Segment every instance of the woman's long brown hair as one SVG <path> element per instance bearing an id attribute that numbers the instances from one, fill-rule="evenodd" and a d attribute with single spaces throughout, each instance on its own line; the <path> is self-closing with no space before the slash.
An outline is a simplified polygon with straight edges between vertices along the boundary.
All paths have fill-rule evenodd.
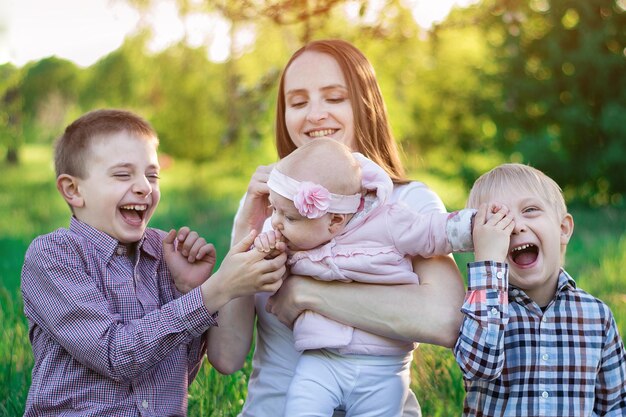
<path id="1" fill-rule="evenodd" d="M 354 115 L 354 124 L 356 151 L 361 153 L 382 167 L 390 176 L 395 183 L 408 183 L 399 154 L 398 147 L 394 139 L 389 125 L 387 112 L 373 67 L 361 51 L 348 42 L 337 39 L 311 41 L 294 53 L 284 69 L 280 81 L 278 94 L 276 120 L 276 145 L 279 157 L 283 158 L 297 148 L 289 136 L 285 122 L 285 113 L 286 105 L 285 101 L 284 80 L 285 74 L 292 62 L 305 52 L 313 51 L 330 55 L 337 61 L 345 77 Z"/>

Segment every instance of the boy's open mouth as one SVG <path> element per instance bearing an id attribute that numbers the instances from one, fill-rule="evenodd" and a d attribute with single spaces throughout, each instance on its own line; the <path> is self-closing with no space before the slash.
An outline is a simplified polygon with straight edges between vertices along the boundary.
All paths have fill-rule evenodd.
<path id="1" fill-rule="evenodd" d="M 538 254 L 538 247 L 533 244 L 524 244 L 519 246 L 512 249 L 509 254 L 510 259 L 516 264 L 522 266 L 529 265 L 536 261 Z"/>
<path id="2" fill-rule="evenodd" d="M 120 211 L 123 218 L 126 220 L 134 223 L 142 221 L 144 217 L 148 207 L 146 204 L 131 204 L 125 205 L 120 207 Z"/>

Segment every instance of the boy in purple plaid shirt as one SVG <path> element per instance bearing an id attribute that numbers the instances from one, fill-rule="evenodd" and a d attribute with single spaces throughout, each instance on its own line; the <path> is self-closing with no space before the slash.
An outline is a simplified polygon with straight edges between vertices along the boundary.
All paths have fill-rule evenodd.
<path id="1" fill-rule="evenodd" d="M 22 291 L 35 363 L 25 416 L 185 416 L 187 412 L 187 391 L 199 368 L 206 349 L 207 328 L 217 325 L 217 311 L 232 299 L 262 291 L 276 291 L 282 281 L 286 256 L 267 261 L 259 251 L 247 251 L 256 236 L 253 232 L 232 248 L 217 271 L 211 275 L 216 259 L 214 247 L 185 227 L 169 233 L 146 227 L 160 200 L 156 133 L 145 120 L 128 111 L 104 109 L 87 113 L 68 126 L 56 144 L 55 161 L 58 189 L 72 211 L 69 229 L 60 229 L 35 239 L 27 251 L 22 272 Z"/>
<path id="2" fill-rule="evenodd" d="M 454 353 L 464 375 L 466 394 L 463 416 L 552 416 L 557 417 L 626 416 L 626 358 L 623 344 L 610 309 L 602 302 L 576 287 L 575 281 L 562 268 L 565 250 L 573 231 L 573 218 L 568 212 L 559 186 L 542 172 L 522 164 L 504 164 L 481 176 L 471 190 L 467 207 L 479 207 L 474 227 L 475 262 L 468 264 L 468 290 L 462 310 L 465 316 Z M 504 206 L 493 213 L 485 203 L 496 201 Z"/>

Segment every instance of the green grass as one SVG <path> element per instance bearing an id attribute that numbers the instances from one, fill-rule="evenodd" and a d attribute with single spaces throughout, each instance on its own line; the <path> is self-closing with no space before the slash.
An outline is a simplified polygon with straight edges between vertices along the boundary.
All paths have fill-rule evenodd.
<path id="1" fill-rule="evenodd" d="M 24 162 L 18 168 L 0 164 L 0 251 L 0 386 L 0 416 L 22 416 L 33 362 L 19 289 L 20 272 L 24 253 L 32 238 L 68 224 L 69 211 L 55 190 L 48 148 L 28 146 L 22 154 Z M 233 214 L 251 171 L 238 173 L 231 164 L 194 165 L 178 161 L 168 161 L 162 175 L 162 200 L 151 226 L 167 229 L 188 225 L 216 244 L 220 260 L 227 251 Z M 568 249 L 566 267 L 582 288 L 607 302 L 615 315 L 621 335 L 626 334 L 626 281 L 620 278 L 626 267 L 626 211 L 607 208 L 598 209 L 572 208 L 577 228 Z M 420 402 L 425 417 L 460 416 L 464 397 L 461 375 L 449 350 L 422 344 L 414 355 L 412 386 Z M 244 369 L 230 376 L 221 376 L 207 364 L 202 367 L 189 392 L 189 416 L 235 416 L 240 410 L 246 394 L 246 387 L 251 365 L 249 359 Z M 471 255 L 456 255 L 462 273 Z"/>

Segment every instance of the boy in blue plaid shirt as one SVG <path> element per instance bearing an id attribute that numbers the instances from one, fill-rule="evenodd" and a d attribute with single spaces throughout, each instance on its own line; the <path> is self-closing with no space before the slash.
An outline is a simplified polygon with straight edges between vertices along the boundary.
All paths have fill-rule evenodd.
<path id="1" fill-rule="evenodd" d="M 624 345 L 609 307 L 577 287 L 575 282 L 562 267 L 565 250 L 573 231 L 574 222 L 566 207 L 560 188 L 552 179 L 536 169 L 520 164 L 504 164 L 481 176 L 472 187 L 467 207 L 479 207 L 474 227 L 475 262 L 468 264 L 468 290 L 462 310 L 465 316 L 454 353 L 464 375 L 466 394 L 463 416 L 626 416 L 626 360 Z M 486 206 L 495 200 L 502 206 Z"/>

